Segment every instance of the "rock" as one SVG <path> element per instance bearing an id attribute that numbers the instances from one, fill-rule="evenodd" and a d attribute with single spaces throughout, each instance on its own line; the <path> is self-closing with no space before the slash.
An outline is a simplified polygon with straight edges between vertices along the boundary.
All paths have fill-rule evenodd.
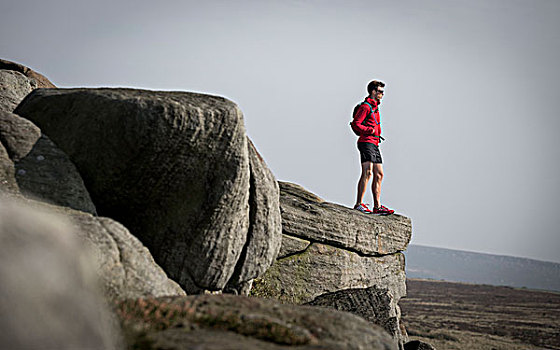
<path id="1" fill-rule="evenodd" d="M 427 343 L 418 340 L 414 340 L 409 342 L 404 345 L 404 350 L 436 350 L 433 346 Z"/>
<path id="2" fill-rule="evenodd" d="M 249 157 L 242 114 L 235 104 L 223 98 L 192 93 L 146 91 L 127 89 L 36 89 L 20 104 L 15 112 L 32 121 L 69 156 L 79 170 L 100 215 L 110 217 L 122 223 L 149 248 L 158 264 L 189 293 L 222 289 L 232 276 L 246 241 L 249 225 Z"/>
<path id="3" fill-rule="evenodd" d="M 37 88 L 55 88 L 57 87 L 44 76 L 38 73 L 27 67 L 17 63 L 1 59 L 0 60 L 0 69 L 4 70 L 8 70 L 15 71 L 21 73 L 31 80 L 33 85 Z"/>
<path id="4" fill-rule="evenodd" d="M 202 295 L 185 297 L 129 300 L 121 302 L 116 309 L 120 317 L 131 348 L 140 347 L 144 349 L 244 349 L 284 349 L 293 347 L 299 349 L 396 349 L 396 345 L 382 329 L 358 317 L 348 313 L 322 308 L 278 304 L 269 300 L 228 295 Z"/>
<path id="5" fill-rule="evenodd" d="M 285 302 L 297 304 L 307 303 L 324 294 L 352 288 L 366 288 L 374 286 L 388 289 L 396 301 L 406 294 L 404 254 L 400 253 L 377 257 L 361 256 L 357 253 L 319 243 L 312 243 L 305 251 L 284 258 L 280 258 L 268 269 L 266 273 L 255 281 L 251 293 L 255 296 L 273 298 Z"/>
<path id="6" fill-rule="evenodd" d="M 343 311 L 348 311 L 384 328 L 393 338 L 399 344 L 403 343 L 406 337 L 402 337 L 399 321 L 401 315 L 394 312 L 400 310 L 392 294 L 386 289 L 379 288 L 375 286 L 367 288 L 357 288 L 342 290 L 336 292 L 324 294 L 318 297 L 307 305 L 328 307 Z"/>
<path id="7" fill-rule="evenodd" d="M 78 235 L 87 245 L 93 253 L 96 262 L 97 270 L 104 287 L 105 294 L 108 298 L 113 300 L 117 299 L 147 297 L 174 296 L 186 295 L 177 283 L 169 279 L 163 270 L 154 261 L 147 248 L 122 225 L 112 219 L 103 217 L 97 217 L 82 212 L 64 209 L 64 213 L 71 219 Z"/>
<path id="8" fill-rule="evenodd" d="M 395 214 L 388 216 L 381 216 L 361 214 L 349 208 L 332 203 L 328 203 L 297 185 L 279 181 L 281 192 L 281 203 L 283 232 L 288 235 L 323 243 L 368 255 L 381 255 L 404 251 L 410 242 L 412 229 L 410 218 Z"/>
<path id="9" fill-rule="evenodd" d="M 10 112 L 0 111 L 0 142 L 5 145 L 7 151 L 10 157 L 14 162 L 22 159 L 29 153 L 41 135 L 40 129 L 28 120 Z"/>
<path id="10" fill-rule="evenodd" d="M 31 210 L 51 212 L 66 220 L 74 236 L 78 237 L 91 256 L 105 296 L 109 300 L 115 300 L 129 298 L 171 296 L 179 296 L 186 295 L 176 282 L 170 280 L 162 269 L 155 262 L 146 247 L 121 224 L 109 218 L 96 216 L 70 208 L 53 205 L 25 198 L 20 195 L 14 198 L 24 202 Z"/>
<path id="11" fill-rule="evenodd" d="M 14 165 L 2 143 L 0 143 L 0 194 L 4 192 L 9 193 L 19 193 L 19 188 L 15 179 L 15 169 Z"/>
<path id="12" fill-rule="evenodd" d="M 54 204 L 79 210 L 96 215 L 96 209 L 85 186 L 81 177 L 73 163 L 68 159 L 67 155 L 63 152 L 47 137 L 43 135 L 37 141 L 27 156 L 15 163 L 16 171 L 16 179 L 22 193 L 26 196 Z"/>
<path id="13" fill-rule="evenodd" d="M 36 84 L 23 74 L 15 71 L 0 69 L 0 111 L 8 112 L 12 112 L 23 99 L 29 93 L 36 88 Z"/>
<path id="14" fill-rule="evenodd" d="M 119 339 L 115 328 L 111 328 L 111 314 L 99 292 L 94 268 L 88 255 L 72 232 L 71 227 L 58 217 L 28 208 L 2 196 L 0 200 L 0 311 L 0 343 L 4 349 L 119 349 Z"/>
<path id="15" fill-rule="evenodd" d="M 254 146 L 248 138 L 248 143 L 250 166 L 250 223 L 247 238 L 247 242 L 238 261 L 236 269 L 225 290 L 240 294 L 247 295 L 251 287 L 252 280 L 263 273 L 275 260 L 282 242 L 282 230 L 279 200 L 279 189 L 275 178 Z"/>
<path id="16" fill-rule="evenodd" d="M 310 241 L 299 238 L 286 235 L 282 235 L 282 241 L 281 248 L 278 254 L 277 258 L 279 259 L 288 257 L 288 256 L 304 252 L 310 245 L 311 243 Z"/>
<path id="17" fill-rule="evenodd" d="M 280 198 L 283 227 L 282 246 L 276 262 L 260 277 L 255 279 L 251 295 L 276 299 L 286 303 L 303 304 L 307 303 L 333 307 L 354 313 L 387 328 L 398 343 L 400 348 L 407 338 L 406 331 L 401 330 L 398 302 L 406 293 L 404 256 L 400 251 L 406 249 L 411 236 L 411 219 L 398 215 L 383 217 L 363 214 L 336 204 L 328 203 L 297 185 L 280 182 Z"/>
<path id="18" fill-rule="evenodd" d="M 14 163 L 15 179 L 18 184 L 19 191 L 28 197 L 71 208 L 95 214 L 96 210 L 94 205 L 75 166 L 63 152 L 47 137 L 41 134 L 41 130 L 30 121 L 12 113 L 0 111 L 0 140 L 5 147 L 9 156 Z"/>

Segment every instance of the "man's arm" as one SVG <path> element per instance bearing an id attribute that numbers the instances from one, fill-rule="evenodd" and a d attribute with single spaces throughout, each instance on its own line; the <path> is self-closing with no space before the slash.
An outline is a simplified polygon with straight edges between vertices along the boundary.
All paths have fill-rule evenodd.
<path id="1" fill-rule="evenodd" d="M 355 128 L 359 131 L 361 135 L 373 135 L 374 133 L 374 128 L 370 126 L 366 126 L 362 124 L 370 112 L 370 108 L 367 104 L 362 104 L 358 109 L 356 113 L 352 122 Z"/>

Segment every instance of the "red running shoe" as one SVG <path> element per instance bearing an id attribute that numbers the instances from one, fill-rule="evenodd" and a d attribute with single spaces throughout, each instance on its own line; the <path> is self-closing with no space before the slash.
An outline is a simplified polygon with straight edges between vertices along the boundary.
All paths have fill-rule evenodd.
<path id="1" fill-rule="evenodd" d="M 371 214 L 372 212 L 367 206 L 366 204 L 360 203 L 360 204 L 355 206 L 354 209 L 367 214 Z"/>
<path id="2" fill-rule="evenodd" d="M 373 214 L 380 215 L 390 215 L 394 213 L 394 210 L 388 208 L 382 205 L 378 208 L 372 208 L 374 209 L 370 212 Z"/>

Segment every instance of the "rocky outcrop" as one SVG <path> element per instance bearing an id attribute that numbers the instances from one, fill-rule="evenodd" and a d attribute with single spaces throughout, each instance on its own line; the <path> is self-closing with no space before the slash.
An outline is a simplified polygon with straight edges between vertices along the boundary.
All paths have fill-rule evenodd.
<path id="1" fill-rule="evenodd" d="M 249 279 L 266 268 L 268 259 L 274 256 L 281 239 L 280 232 L 279 208 L 274 205 L 274 191 L 263 187 L 263 183 L 273 190 L 269 175 L 259 173 L 258 166 L 253 167 L 255 190 L 250 211 L 250 158 L 241 112 L 235 104 L 221 97 L 179 92 L 159 92 L 124 89 L 38 89 L 29 95 L 14 112 L 32 121 L 69 156 L 78 169 L 100 214 L 120 221 L 149 248 L 155 259 L 169 275 L 189 292 L 194 293 L 204 290 L 222 290 L 229 281 L 233 290 L 245 290 Z M 243 249 L 249 254 L 242 258 Z"/>
<path id="2" fill-rule="evenodd" d="M 252 295 L 272 298 L 291 303 L 302 304 L 306 303 L 332 307 L 355 313 L 378 324 L 384 325 L 401 347 L 407 335 L 400 330 L 400 310 L 398 306 L 398 300 L 406 294 L 404 255 L 400 252 L 406 249 L 411 237 L 411 219 L 396 214 L 384 217 L 363 214 L 339 205 L 326 202 L 297 185 L 280 182 L 283 235 L 282 246 L 276 262 L 262 277 L 255 280 Z M 342 300 L 354 300 L 361 298 L 359 307 L 352 302 Z M 383 298 L 379 297 L 379 291 L 383 291 Z"/>
<path id="3" fill-rule="evenodd" d="M 262 349 L 369 349 L 396 349 L 390 337 L 381 329 L 352 314 L 321 308 L 278 304 L 269 300 L 227 295 L 203 295 L 185 297 L 130 300 L 121 302 L 117 308 L 130 348 L 157 349 L 167 348 L 182 349 L 237 349 L 241 350 Z"/>
<path id="4" fill-rule="evenodd" d="M 0 69 L 4 70 L 8 70 L 15 71 L 21 73 L 27 77 L 32 83 L 36 88 L 56 88 L 56 86 L 51 82 L 46 77 L 39 73 L 21 64 L 6 60 L 0 59 Z"/>
<path id="5" fill-rule="evenodd" d="M 30 209 L 4 197 L 0 197 L 0 330 L 0 343 L 2 348 L 11 349 L 117 349 L 119 342 L 111 322 L 110 312 L 98 289 L 95 270 L 87 252 L 83 248 L 69 225 L 58 217 L 34 209 Z"/>

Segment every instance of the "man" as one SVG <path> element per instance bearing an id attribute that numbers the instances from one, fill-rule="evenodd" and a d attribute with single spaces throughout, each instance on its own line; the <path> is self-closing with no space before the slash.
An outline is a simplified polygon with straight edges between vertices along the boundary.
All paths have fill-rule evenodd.
<path id="1" fill-rule="evenodd" d="M 368 96 L 365 99 L 359 106 L 356 111 L 351 125 L 353 129 L 359 136 L 357 145 L 360 153 L 361 163 L 361 175 L 358 183 L 356 204 L 353 208 L 364 213 L 382 215 L 389 215 L 394 213 L 394 211 L 380 204 L 381 184 L 383 177 L 382 159 L 379 149 L 379 142 L 383 139 L 381 136 L 381 124 L 379 110 L 378 108 L 384 95 L 385 83 L 375 80 L 369 83 L 367 87 Z M 374 202 L 372 211 L 362 202 L 369 182 L 373 176 L 372 189 Z"/>

